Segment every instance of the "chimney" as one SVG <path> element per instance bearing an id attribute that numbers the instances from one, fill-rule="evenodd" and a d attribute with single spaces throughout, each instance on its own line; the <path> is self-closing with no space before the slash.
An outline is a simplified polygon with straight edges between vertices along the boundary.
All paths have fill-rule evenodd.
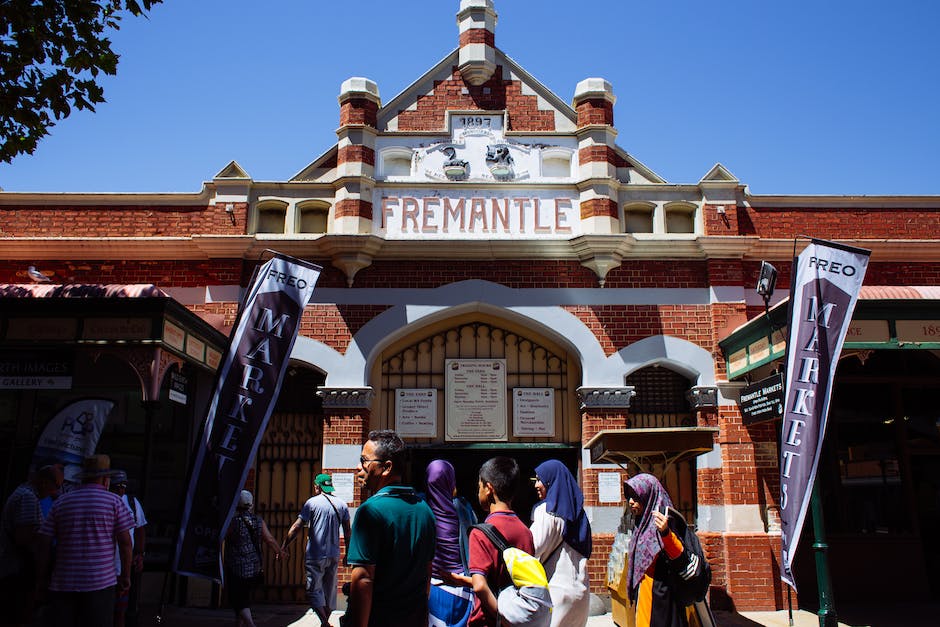
<path id="1" fill-rule="evenodd" d="M 465 82 L 475 86 L 481 85 L 490 79 L 496 70 L 495 53 L 495 28 L 497 21 L 497 15 L 492 0 L 461 0 L 457 20 L 459 31 L 459 70 Z"/>

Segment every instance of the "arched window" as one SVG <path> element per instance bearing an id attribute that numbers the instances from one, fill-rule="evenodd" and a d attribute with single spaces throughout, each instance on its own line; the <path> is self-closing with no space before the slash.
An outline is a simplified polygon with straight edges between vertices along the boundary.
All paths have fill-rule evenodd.
<path id="1" fill-rule="evenodd" d="M 257 209 L 258 215 L 256 233 L 278 233 L 283 234 L 285 230 L 287 203 L 280 201 L 266 201 L 259 204 Z"/>
<path id="2" fill-rule="evenodd" d="M 654 233 L 654 215 L 655 205 L 648 203 L 634 203 L 624 207 L 624 228 L 626 233 Z"/>
<path id="3" fill-rule="evenodd" d="M 543 150 L 541 155 L 542 161 L 542 176 L 553 178 L 569 178 L 571 175 L 571 162 L 572 156 L 571 152 L 565 149 L 557 148 L 549 148 Z"/>
<path id="4" fill-rule="evenodd" d="M 385 177 L 407 177 L 411 175 L 411 169 L 413 152 L 410 148 L 400 147 L 391 147 L 383 150 L 380 157 L 381 169 L 380 176 Z"/>
<path id="5" fill-rule="evenodd" d="M 695 228 L 696 206 L 690 203 L 679 202 L 668 203 L 665 207 L 665 224 L 667 233 L 684 234 L 690 234 L 695 233 Z"/>
<path id="6" fill-rule="evenodd" d="M 328 232 L 328 222 L 330 206 L 328 202 L 315 200 L 302 203 L 297 206 L 297 233 L 310 233 L 319 234 Z"/>
<path id="7" fill-rule="evenodd" d="M 652 365 L 634 372 L 626 377 L 626 385 L 635 387 L 635 394 L 630 405 L 630 427 L 638 429 L 647 428 L 670 428 L 695 426 L 695 416 L 686 395 L 694 383 L 682 375 L 663 366 Z M 658 477 L 666 488 L 675 506 L 691 524 L 695 524 L 697 496 L 696 463 L 694 459 L 673 463 L 650 456 L 646 467 L 633 470 L 648 472 Z"/>

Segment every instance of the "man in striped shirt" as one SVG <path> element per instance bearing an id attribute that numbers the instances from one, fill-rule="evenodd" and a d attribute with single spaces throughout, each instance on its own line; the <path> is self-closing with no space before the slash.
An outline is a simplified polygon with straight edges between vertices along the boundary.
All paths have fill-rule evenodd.
<path id="1" fill-rule="evenodd" d="M 57 626 L 112 627 L 116 588 L 123 592 L 130 587 L 131 543 L 130 531 L 135 526 L 130 512 L 119 497 L 107 490 L 112 474 L 108 455 L 96 455 L 85 459 L 81 485 L 56 500 L 48 516 L 39 528 L 40 583 L 49 575 L 52 540 L 56 542 L 56 560 L 48 584 L 52 597 L 51 609 Z M 118 545 L 122 570 L 120 578 L 115 567 L 114 552 L 115 541 Z"/>

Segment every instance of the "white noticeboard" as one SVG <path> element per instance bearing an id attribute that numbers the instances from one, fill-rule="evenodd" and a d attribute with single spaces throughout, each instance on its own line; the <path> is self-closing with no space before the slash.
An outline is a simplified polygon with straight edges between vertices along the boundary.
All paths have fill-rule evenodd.
<path id="1" fill-rule="evenodd" d="M 622 503 L 621 481 L 621 477 L 620 473 L 612 472 L 598 472 L 598 490 L 600 503 Z"/>
<path id="2" fill-rule="evenodd" d="M 513 436 L 550 437 L 555 436 L 554 388 L 514 388 L 512 392 L 513 404 Z"/>
<path id="3" fill-rule="evenodd" d="M 506 397 L 506 363 L 504 359 L 445 359 L 445 439 L 451 441 L 504 441 L 508 439 L 508 427 Z"/>
<path id="4" fill-rule="evenodd" d="M 396 430 L 401 436 L 414 437 L 437 437 L 437 390 L 433 388 L 424 388 L 420 389 L 395 389 L 396 401 L 395 410 Z"/>
<path id="5" fill-rule="evenodd" d="M 355 475 L 352 473 L 334 473 L 332 475 L 332 482 L 335 490 L 333 494 L 341 499 L 348 504 L 354 500 Z"/>

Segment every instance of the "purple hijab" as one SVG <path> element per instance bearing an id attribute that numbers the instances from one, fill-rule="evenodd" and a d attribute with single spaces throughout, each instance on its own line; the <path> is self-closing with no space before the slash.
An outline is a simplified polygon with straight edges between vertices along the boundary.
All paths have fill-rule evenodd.
<path id="1" fill-rule="evenodd" d="M 592 538 L 590 525 L 583 507 L 584 501 L 582 492 L 573 476 L 564 464 L 557 460 L 549 460 L 536 467 L 535 471 L 538 478 L 546 487 L 546 496 L 544 500 L 547 512 L 565 520 L 564 541 L 584 557 L 589 558 L 592 552 Z"/>
<path id="2" fill-rule="evenodd" d="M 663 547 L 661 537 L 652 519 L 653 510 L 663 511 L 665 507 L 673 507 L 672 502 L 665 489 L 655 476 L 644 473 L 633 476 L 626 481 L 625 489 L 627 498 L 631 496 L 643 505 L 643 510 L 639 520 L 634 519 L 634 531 L 629 549 L 630 563 L 630 571 L 628 579 L 628 591 L 632 594 Z"/>
<path id="3" fill-rule="evenodd" d="M 443 573 L 463 573 L 463 566 L 460 558 L 459 537 L 459 522 L 456 508 L 453 501 L 456 482 L 454 466 L 444 460 L 434 460 L 427 466 L 427 501 L 434 515 L 437 534 L 437 541 L 432 564 L 432 572 L 436 575 Z"/>

